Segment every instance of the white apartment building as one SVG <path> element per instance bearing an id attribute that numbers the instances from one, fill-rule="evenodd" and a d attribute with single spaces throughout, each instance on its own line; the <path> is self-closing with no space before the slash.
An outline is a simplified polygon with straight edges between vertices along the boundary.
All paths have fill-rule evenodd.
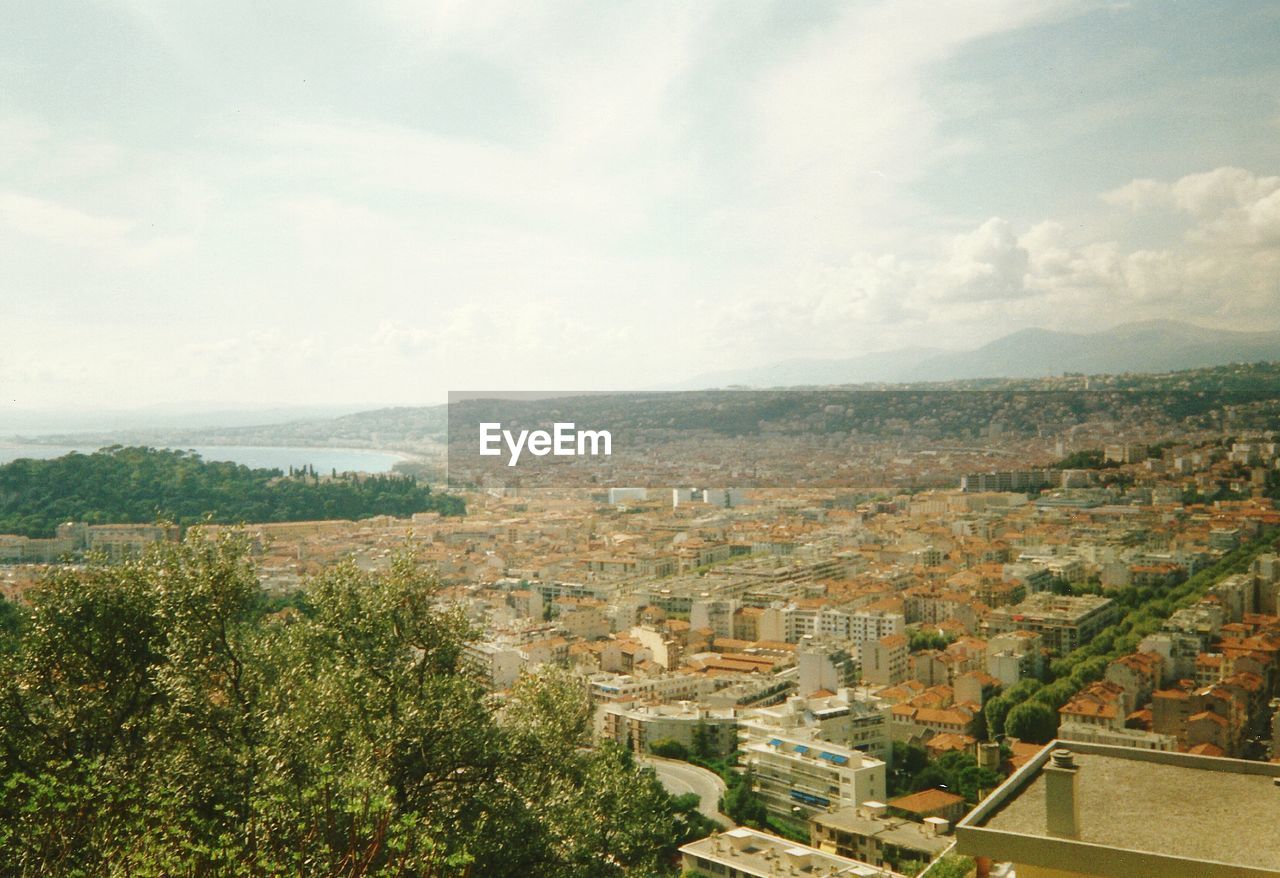
<path id="1" fill-rule="evenodd" d="M 1043 641 L 1036 633 L 1025 631 L 1013 631 L 991 637 L 987 645 L 987 672 L 1000 681 L 1004 687 L 1011 687 L 1024 678 L 1040 678 L 1043 668 Z"/>
<path id="2" fill-rule="evenodd" d="M 856 649 L 851 651 L 839 641 L 821 640 L 806 637 L 801 642 L 796 654 L 798 675 L 797 680 L 798 694 L 807 696 L 821 690 L 831 693 L 857 682 L 858 661 Z"/>
<path id="3" fill-rule="evenodd" d="M 739 634 L 735 631 L 734 622 L 735 613 L 742 607 L 741 601 L 734 599 L 715 599 L 704 597 L 693 601 L 690 611 L 690 627 L 695 630 L 706 628 L 710 628 L 716 638 L 736 638 Z"/>
<path id="4" fill-rule="evenodd" d="M 739 720 L 741 740 L 745 743 L 761 743 L 782 735 L 798 736 L 859 750 L 887 763 L 891 760 L 892 752 L 889 723 L 891 704 L 868 693 L 850 688 L 843 688 L 833 695 L 822 697 L 794 696 L 776 705 L 744 711 Z"/>
<path id="5" fill-rule="evenodd" d="M 470 642 L 463 647 L 462 664 L 463 671 L 478 680 L 489 689 L 494 691 L 506 689 L 516 682 L 525 663 L 525 658 L 517 647 L 493 642 Z"/>
<path id="6" fill-rule="evenodd" d="M 753 773 L 755 788 L 771 813 L 779 817 L 804 819 L 811 814 L 858 805 L 867 800 L 884 801 L 886 788 L 886 763 L 857 749 L 826 742 L 810 734 L 778 734 L 766 740 L 748 739 L 741 747 L 743 764 Z"/>
<path id="7" fill-rule="evenodd" d="M 706 698 L 716 691 L 718 686 L 725 686 L 733 681 L 701 674 L 681 673 L 671 673 L 648 677 L 637 677 L 625 674 L 597 673 L 590 677 L 589 691 L 594 702 L 609 702 L 632 701 L 656 702 L 696 701 Z"/>
<path id="8" fill-rule="evenodd" d="M 908 671 L 909 641 L 904 635 L 899 634 L 865 641 L 860 646 L 861 673 L 863 680 L 871 684 L 881 686 L 893 686 L 907 679 Z"/>
<path id="9" fill-rule="evenodd" d="M 775 605 L 765 608 L 758 623 L 758 639 L 797 643 L 805 636 L 817 636 L 849 641 L 856 646 L 868 640 L 877 640 L 888 635 L 904 633 L 906 623 L 903 614 L 877 611 L 850 610 L 833 607 L 808 607 L 790 603 Z"/>

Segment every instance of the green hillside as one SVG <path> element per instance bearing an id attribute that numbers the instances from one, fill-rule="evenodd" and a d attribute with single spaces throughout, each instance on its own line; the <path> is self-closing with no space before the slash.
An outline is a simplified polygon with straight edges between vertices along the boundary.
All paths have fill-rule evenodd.
<path id="1" fill-rule="evenodd" d="M 378 515 L 406 516 L 431 510 L 450 516 L 465 512 L 461 498 L 433 492 L 410 477 L 341 475 L 326 479 L 310 472 L 286 475 L 275 469 L 255 469 L 227 462 L 207 462 L 193 452 L 115 446 L 87 455 L 74 453 L 50 460 L 21 459 L 0 466 L 0 533 L 15 533 L 33 537 L 51 537 L 59 523 L 79 520 L 93 524 L 153 522 L 162 519 L 184 525 L 210 520 L 216 523 L 273 522 L 330 519 L 358 519 Z"/>

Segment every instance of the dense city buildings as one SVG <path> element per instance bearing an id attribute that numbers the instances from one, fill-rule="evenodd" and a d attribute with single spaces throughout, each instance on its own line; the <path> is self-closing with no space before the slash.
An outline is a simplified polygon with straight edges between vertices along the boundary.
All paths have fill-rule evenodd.
<path id="1" fill-rule="evenodd" d="M 1026 778 L 1031 796 L 1055 770 L 1037 751 L 1051 737 L 1077 753 L 1086 813 L 1095 812 L 1092 765 L 1140 765 L 1158 771 L 1252 772 L 1178 760 L 1209 757 L 1265 760 L 1280 752 L 1280 560 L 1264 540 L 1280 525 L 1280 513 L 1259 486 L 1208 504 L 1196 492 L 1229 488 L 1242 461 L 1274 473 L 1279 459 L 1271 443 L 1108 443 L 1106 469 L 1046 470 L 1043 449 L 1016 447 L 1025 465 L 984 475 L 968 453 L 947 460 L 949 483 L 906 494 L 892 485 L 857 491 L 826 485 L 736 487 L 749 479 L 733 468 L 717 490 L 676 488 L 633 472 L 619 487 L 541 484 L 466 493 L 468 515 L 255 524 L 243 528 L 264 590 L 281 601 L 305 589 L 308 577 L 342 563 L 377 571 L 408 550 L 437 583 L 436 601 L 464 617 L 474 634 L 462 650 L 458 668 L 500 704 L 524 676 L 549 667 L 566 670 L 590 700 L 593 743 L 613 742 L 643 760 L 658 756 L 686 759 L 720 773 L 719 784 L 741 781 L 786 840 L 743 827 L 683 847 L 682 857 L 706 875 L 914 874 L 951 848 L 961 817 L 1004 777 Z M 180 534 L 162 526 L 64 524 L 50 541 L 0 537 L 0 588 L 17 597 L 53 562 L 99 552 L 121 561 Z M 961 834 L 961 850 L 1018 863 L 1018 876 L 1060 875 L 1060 850 L 1040 842 L 1030 817 L 988 849 Z M 866 443 L 867 456 L 893 469 L 940 472 L 941 457 L 900 454 L 887 461 L 882 446 Z M 1108 835 L 1121 864 L 1148 861 Z M 722 823 L 720 792 L 702 805 Z M 1009 822 L 997 813 L 982 828 L 988 834 Z M 234 528 L 207 526 L 215 537 Z"/>

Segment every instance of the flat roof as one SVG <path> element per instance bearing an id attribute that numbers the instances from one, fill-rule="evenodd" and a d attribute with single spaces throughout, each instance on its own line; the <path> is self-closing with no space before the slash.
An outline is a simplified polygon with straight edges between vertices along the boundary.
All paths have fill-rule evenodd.
<path id="1" fill-rule="evenodd" d="M 961 853 L 1047 867 L 1084 869 L 1091 874 L 1121 878 L 1150 872 L 1171 878 L 1205 878 L 1220 875 L 1236 878 L 1280 875 L 1280 833 L 1275 832 L 1280 809 L 1280 765 L 1057 740 L 1048 745 L 959 824 L 956 832 Z M 1044 768 L 1054 748 L 1066 748 L 1076 755 L 1080 832 L 1078 838 L 1057 838 L 1047 833 Z"/>
<path id="2" fill-rule="evenodd" d="M 898 817 L 861 815 L 855 806 L 831 812 L 815 814 L 809 818 L 812 823 L 837 831 L 877 839 L 884 843 L 908 849 L 928 852 L 932 856 L 937 856 L 947 849 L 955 840 L 949 835 L 930 834 L 922 824 Z"/>
<path id="3" fill-rule="evenodd" d="M 744 827 L 738 828 L 683 845 L 680 853 L 720 863 L 745 875 L 771 875 L 782 874 L 822 876 L 829 878 L 897 878 L 896 873 L 865 863 L 826 852 L 773 835 Z"/>

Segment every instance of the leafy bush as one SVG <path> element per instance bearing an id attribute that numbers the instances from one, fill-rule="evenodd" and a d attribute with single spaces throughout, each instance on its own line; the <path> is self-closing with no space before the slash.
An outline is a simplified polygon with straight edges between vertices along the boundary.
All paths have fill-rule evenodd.
<path id="1" fill-rule="evenodd" d="M 678 741 L 671 739 L 663 739 L 650 744 L 650 752 L 659 757 L 688 761 L 690 757 L 690 752 L 686 746 Z"/>

